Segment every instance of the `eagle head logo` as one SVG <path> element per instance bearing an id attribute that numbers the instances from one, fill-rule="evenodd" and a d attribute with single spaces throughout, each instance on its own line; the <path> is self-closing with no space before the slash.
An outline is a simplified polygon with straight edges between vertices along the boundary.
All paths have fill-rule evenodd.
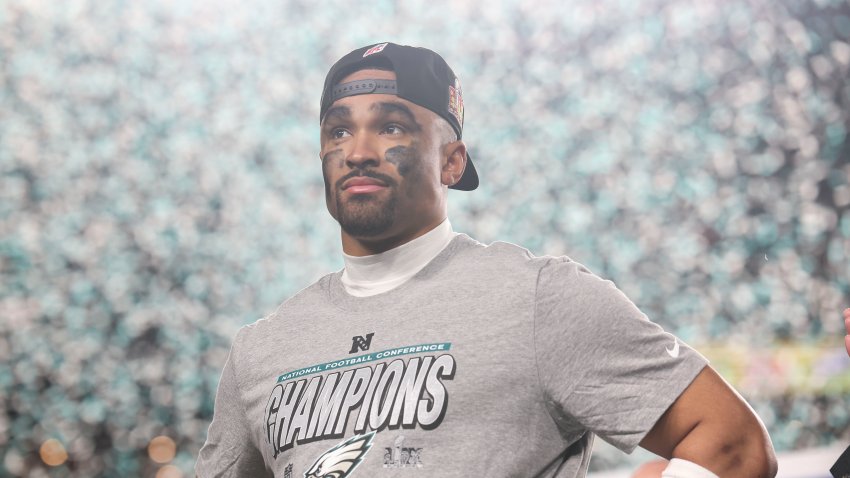
<path id="1" fill-rule="evenodd" d="M 335 446 L 317 458 L 313 465 L 304 474 L 304 478 L 344 478 L 350 475 L 362 460 L 364 455 L 368 452 L 372 445 L 372 441 L 375 433 L 374 431 L 364 435 L 356 435 Z"/>

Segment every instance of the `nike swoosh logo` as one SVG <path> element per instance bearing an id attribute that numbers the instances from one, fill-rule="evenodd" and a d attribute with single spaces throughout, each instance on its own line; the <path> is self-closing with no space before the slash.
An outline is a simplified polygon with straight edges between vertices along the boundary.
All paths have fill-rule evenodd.
<path id="1" fill-rule="evenodd" d="M 679 345 L 678 341 L 676 341 L 672 349 L 666 348 L 665 349 L 669 356 L 673 358 L 677 358 L 679 354 Z"/>

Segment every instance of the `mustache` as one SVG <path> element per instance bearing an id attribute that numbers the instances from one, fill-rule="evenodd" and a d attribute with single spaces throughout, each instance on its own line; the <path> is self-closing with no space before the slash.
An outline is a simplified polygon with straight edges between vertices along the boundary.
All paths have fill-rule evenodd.
<path id="1" fill-rule="evenodd" d="M 342 177 L 335 183 L 336 189 L 340 189 L 345 181 L 355 177 L 369 177 L 384 182 L 387 186 L 394 187 L 396 186 L 396 181 L 390 176 L 377 172 L 366 170 L 361 170 L 357 169 Z"/>

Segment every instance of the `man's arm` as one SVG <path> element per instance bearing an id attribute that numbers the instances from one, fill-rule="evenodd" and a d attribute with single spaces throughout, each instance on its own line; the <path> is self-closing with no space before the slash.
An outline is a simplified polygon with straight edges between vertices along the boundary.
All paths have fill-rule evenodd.
<path id="1" fill-rule="evenodd" d="M 774 477 L 777 471 L 776 459 L 770 439 L 762 422 L 744 400 L 710 367 L 706 366 L 661 417 L 640 443 L 642 447 L 667 459 L 678 458 L 695 463 L 721 477 Z"/>
<path id="2" fill-rule="evenodd" d="M 212 421 L 209 426 L 206 440 L 199 452 L 195 466 L 195 477 L 200 478 L 215 477 L 219 478 L 266 477 L 272 476 L 271 472 L 267 470 L 261 453 L 254 445 L 251 435 L 250 425 L 252 421 L 247 418 L 239 389 L 238 379 L 240 375 L 236 363 L 237 354 L 243 335 L 244 327 L 235 337 L 221 376 L 215 397 Z"/>

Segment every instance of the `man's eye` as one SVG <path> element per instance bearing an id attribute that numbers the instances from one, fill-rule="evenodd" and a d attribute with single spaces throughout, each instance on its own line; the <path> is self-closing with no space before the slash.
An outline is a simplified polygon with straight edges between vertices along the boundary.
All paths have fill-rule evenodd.
<path id="1" fill-rule="evenodd" d="M 395 124 L 391 124 L 391 125 L 386 126 L 383 131 L 384 134 L 393 135 L 403 134 L 405 130 L 400 126 Z"/>
<path id="2" fill-rule="evenodd" d="M 330 137 L 334 139 L 340 139 L 344 137 L 350 136 L 349 132 L 343 128 L 336 128 L 331 131 Z"/>

